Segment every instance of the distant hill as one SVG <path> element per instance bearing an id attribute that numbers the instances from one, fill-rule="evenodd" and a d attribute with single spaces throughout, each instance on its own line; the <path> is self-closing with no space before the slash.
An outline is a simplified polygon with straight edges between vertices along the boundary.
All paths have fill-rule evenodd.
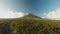
<path id="1" fill-rule="evenodd" d="M 60 34 L 60 20 L 51 20 L 43 19 L 35 15 L 30 13 L 30 14 L 24 16 L 24 17 L 13 19 L 0 19 L 0 34 Z"/>

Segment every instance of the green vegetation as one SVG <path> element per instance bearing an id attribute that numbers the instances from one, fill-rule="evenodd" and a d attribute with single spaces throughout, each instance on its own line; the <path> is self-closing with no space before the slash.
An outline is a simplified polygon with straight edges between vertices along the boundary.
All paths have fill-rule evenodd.
<path id="1" fill-rule="evenodd" d="M 23 18 L 10 19 L 1 19 L 0 22 L 0 34 L 60 34 L 60 20 L 53 20 L 41 19 L 35 18 L 25 17 L 21 17 Z"/>

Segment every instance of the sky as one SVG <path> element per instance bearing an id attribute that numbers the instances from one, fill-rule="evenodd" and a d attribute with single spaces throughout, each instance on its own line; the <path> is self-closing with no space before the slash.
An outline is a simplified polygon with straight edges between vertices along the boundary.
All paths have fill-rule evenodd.
<path id="1" fill-rule="evenodd" d="M 30 13 L 31 12 L 36 15 L 43 18 L 51 19 L 60 20 L 60 0 L 0 0 L 0 18 L 15 18 L 22 17 L 26 14 Z"/>

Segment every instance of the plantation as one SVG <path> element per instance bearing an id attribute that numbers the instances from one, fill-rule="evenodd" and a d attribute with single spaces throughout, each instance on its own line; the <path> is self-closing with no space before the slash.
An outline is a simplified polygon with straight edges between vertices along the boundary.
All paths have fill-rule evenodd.
<path id="1" fill-rule="evenodd" d="M 58 20 L 53 20 L 41 19 L 35 18 L 31 19 L 30 17 L 25 18 L 27 17 L 21 17 L 23 18 L 10 19 L 1 19 L 0 22 L 0 34 L 60 34 L 60 21 Z"/>

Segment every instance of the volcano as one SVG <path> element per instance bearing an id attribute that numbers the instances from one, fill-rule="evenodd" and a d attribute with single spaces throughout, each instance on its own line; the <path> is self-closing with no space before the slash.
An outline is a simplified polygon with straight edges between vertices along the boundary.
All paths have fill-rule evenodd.
<path id="1" fill-rule="evenodd" d="M 26 17 L 33 18 L 37 18 L 41 19 L 41 17 L 39 17 L 32 13 L 28 13 L 30 14 L 23 16 Z"/>

